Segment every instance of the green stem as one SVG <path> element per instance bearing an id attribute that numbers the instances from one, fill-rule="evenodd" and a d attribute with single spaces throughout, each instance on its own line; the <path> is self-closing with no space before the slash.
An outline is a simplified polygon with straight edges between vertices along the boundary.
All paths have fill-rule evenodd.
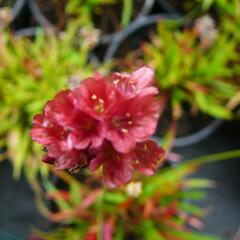
<path id="1" fill-rule="evenodd" d="M 195 158 L 191 160 L 189 160 L 183 163 L 182 165 L 189 165 L 189 164 L 193 165 L 197 165 L 211 163 L 219 161 L 223 161 L 223 160 L 235 158 L 240 157 L 240 150 L 232 150 L 230 151 L 223 152 L 221 153 L 213 154 L 201 157 Z"/>
<path id="2" fill-rule="evenodd" d="M 133 5 L 132 0 L 123 0 L 123 9 L 121 21 L 121 25 L 122 27 L 126 27 L 129 23 L 131 19 Z"/>
<path id="3" fill-rule="evenodd" d="M 103 186 L 103 191 L 101 195 L 100 195 L 98 200 L 97 203 L 97 219 L 99 226 L 99 230 L 97 236 L 97 240 L 103 240 L 103 231 L 104 219 L 103 214 L 104 216 L 103 210 L 104 212 L 104 203 L 103 199 L 104 200 L 105 189 Z"/>
<path id="4" fill-rule="evenodd" d="M 214 154 L 209 155 L 192 159 L 190 160 L 185 161 L 179 164 L 175 167 L 170 167 L 161 170 L 161 174 L 169 174 L 169 172 L 178 170 L 181 171 L 185 168 L 198 167 L 204 164 L 212 163 L 229 159 L 240 157 L 240 150 L 233 150 L 231 151 L 230 151 Z"/>

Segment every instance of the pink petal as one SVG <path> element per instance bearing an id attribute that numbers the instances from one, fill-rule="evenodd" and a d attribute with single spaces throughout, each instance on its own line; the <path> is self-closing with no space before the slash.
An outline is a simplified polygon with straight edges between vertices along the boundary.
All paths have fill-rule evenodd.
<path id="1" fill-rule="evenodd" d="M 38 114 L 34 116 L 33 121 L 33 125 L 36 126 L 42 126 L 44 119 L 44 115 L 42 114 Z"/>
<path id="2" fill-rule="evenodd" d="M 120 132 L 115 138 L 111 140 L 114 147 L 118 152 L 123 153 L 127 153 L 131 151 L 135 146 L 136 144 L 135 140 L 131 134 L 129 133 L 122 133 Z"/>
<path id="3" fill-rule="evenodd" d="M 112 221 L 110 220 L 106 222 L 105 221 L 103 228 L 103 240 L 112 240 L 113 235 L 115 226 L 114 225 Z"/>
<path id="4" fill-rule="evenodd" d="M 61 155 L 61 156 L 57 158 L 55 162 L 56 168 L 57 170 L 61 170 L 68 169 L 74 167 L 85 165 L 87 164 L 87 158 L 84 152 L 83 152 L 76 150 L 71 150 L 73 151 L 65 152 Z"/>
<path id="5" fill-rule="evenodd" d="M 137 93 L 143 95 L 141 96 L 150 95 L 156 95 L 160 92 L 159 91 L 156 87 L 146 87 L 146 89 L 145 87 L 143 91 L 142 89 L 137 91 Z"/>
<path id="6" fill-rule="evenodd" d="M 55 158 L 59 157 L 62 153 L 60 148 L 59 145 L 55 144 L 51 144 L 46 147 L 48 154 L 49 157 Z"/>
<path id="7" fill-rule="evenodd" d="M 118 187 L 129 182 L 131 180 L 132 174 L 132 170 L 130 164 L 131 161 L 127 155 L 119 155 L 121 154 L 117 155 L 113 158 L 106 159 L 105 158 L 103 167 L 104 179 L 105 184 L 111 189 L 117 188 Z"/>
<path id="8" fill-rule="evenodd" d="M 42 160 L 44 162 L 50 164 L 54 164 L 55 160 L 55 158 L 50 157 L 47 155 L 45 155 Z"/>
<path id="9" fill-rule="evenodd" d="M 99 136 L 95 136 L 92 138 L 92 142 L 91 147 L 94 148 L 98 148 L 103 142 L 104 138 Z"/>
<path id="10" fill-rule="evenodd" d="M 100 152 L 96 157 L 90 160 L 89 166 L 88 166 L 90 171 L 94 171 L 99 168 L 101 164 L 102 164 L 104 160 L 104 157 Z"/>
<path id="11" fill-rule="evenodd" d="M 43 128 L 33 128 L 30 133 L 33 140 L 34 140 L 40 143 L 41 144 L 46 145 L 51 143 L 55 141 L 59 136 L 59 132 L 57 132 L 53 129 Z"/>
<path id="12" fill-rule="evenodd" d="M 86 149 L 88 146 L 90 142 L 90 138 L 89 137 L 85 137 L 85 138 L 75 140 L 75 142 L 74 147 L 80 150 Z"/>
<path id="13" fill-rule="evenodd" d="M 133 131 L 133 134 L 136 140 L 137 141 L 141 141 L 152 136 L 154 133 L 156 129 L 159 116 L 159 112 L 160 106 L 159 102 L 153 96 L 147 95 L 149 96 L 140 97 L 137 101 L 138 105 L 134 108 L 138 107 L 138 113 L 135 119 L 136 127 L 135 131 Z"/>
<path id="14" fill-rule="evenodd" d="M 133 167 L 144 174 L 145 175 L 153 175 L 155 172 L 157 168 L 157 162 L 163 157 L 164 153 L 164 151 L 158 144 L 151 140 L 147 140 L 147 141 L 140 143 L 138 143 L 132 154 L 133 158 L 134 158 Z"/>
<path id="15" fill-rule="evenodd" d="M 146 66 L 143 66 L 132 73 L 131 76 L 134 81 L 136 81 L 137 88 L 140 90 L 142 90 L 147 87 L 153 84 L 154 70 Z"/>

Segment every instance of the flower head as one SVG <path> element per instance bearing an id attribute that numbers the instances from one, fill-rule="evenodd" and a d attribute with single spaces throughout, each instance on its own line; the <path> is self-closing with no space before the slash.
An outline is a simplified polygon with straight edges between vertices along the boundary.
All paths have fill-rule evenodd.
<path id="1" fill-rule="evenodd" d="M 130 181 L 132 176 L 133 169 L 138 170 L 146 175 L 151 175 L 156 171 L 157 165 L 157 161 L 161 159 L 164 151 L 155 143 L 149 140 L 155 130 L 160 110 L 160 104 L 155 95 L 159 92 L 153 85 L 153 71 L 147 67 L 143 67 L 130 74 L 125 74 L 115 73 L 109 76 L 105 77 L 98 74 L 81 82 L 79 86 L 72 90 L 66 90 L 59 93 L 45 105 L 43 113 L 35 116 L 33 120 L 33 128 L 31 132 L 32 139 L 44 145 L 46 152 L 43 161 L 50 164 L 55 164 L 56 168 L 60 170 L 66 169 L 74 171 L 87 164 L 92 171 L 102 165 L 103 169 L 104 180 L 107 186 L 111 188 L 117 187 Z"/>
<path id="2" fill-rule="evenodd" d="M 217 38 L 218 32 L 217 28 L 216 30 L 216 25 L 213 18 L 209 15 L 204 15 L 196 20 L 194 26 L 194 31 L 196 32 L 200 39 L 200 43 L 203 50 L 206 49 L 207 49 L 213 45 Z"/>

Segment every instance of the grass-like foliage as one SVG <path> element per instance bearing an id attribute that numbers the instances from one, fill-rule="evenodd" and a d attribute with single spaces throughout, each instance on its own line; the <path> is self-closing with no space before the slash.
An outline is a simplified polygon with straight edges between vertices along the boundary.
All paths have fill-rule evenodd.
<path id="1" fill-rule="evenodd" d="M 199 165 L 204 159 L 190 161 L 176 167 L 169 167 L 162 170 L 154 176 L 144 178 L 140 180 L 137 175 L 135 180 L 128 185 L 112 192 L 99 186 L 99 176 L 95 175 L 87 178 L 81 183 L 76 179 L 66 173 L 60 172 L 56 173 L 61 182 L 65 186 L 64 190 L 55 186 L 47 179 L 43 180 L 45 191 L 38 195 L 38 205 L 44 215 L 54 222 L 66 226 L 63 228 L 58 228 L 48 233 L 37 230 L 33 234 L 43 240 L 51 240 L 64 239 L 71 240 L 76 238 L 87 239 L 111 239 L 115 240 L 130 239 L 154 240 L 155 239 L 169 239 L 190 240 L 194 239 L 209 240 L 219 239 L 218 238 L 201 234 L 197 231 L 194 231 L 189 227 L 202 228 L 201 218 L 207 213 L 204 210 L 197 206 L 196 201 L 201 200 L 205 198 L 205 189 L 214 185 L 212 181 L 196 178 L 186 178 L 194 172 L 195 172 Z M 46 198 L 54 204 L 56 211 L 50 211 L 44 204 L 43 199 Z"/>
<path id="2" fill-rule="evenodd" d="M 0 118 L 1 124 L 0 129 L 1 143 L 1 147 L 8 147 L 1 157 L 5 160 L 8 156 L 13 164 L 15 177 L 19 176 L 23 165 L 27 166 L 26 175 L 35 175 L 35 171 L 40 167 L 39 161 L 42 155 L 41 150 L 37 145 L 32 142 L 29 135 L 29 131 L 32 125 L 32 120 L 33 116 L 41 111 L 46 102 L 50 99 L 60 90 L 66 89 L 68 85 L 74 84 L 91 75 L 94 70 L 94 63 L 89 60 L 89 54 L 93 46 L 93 42 L 86 38 L 88 36 L 82 36 L 75 24 L 69 24 L 65 33 L 58 35 L 51 33 L 45 35 L 39 31 L 34 40 L 23 38 L 16 38 L 6 30 L 0 37 L 0 53 L 1 57 L 0 72 Z M 88 29 L 89 33 L 94 30 Z"/>
<path id="3" fill-rule="evenodd" d="M 170 101 L 173 108 L 173 116 L 178 117 L 181 115 L 181 104 L 186 101 L 193 109 L 202 111 L 216 118 L 231 119 L 233 116 L 231 110 L 227 106 L 232 97 L 236 95 L 239 90 L 239 86 L 234 81 L 235 69 L 231 66 L 231 62 L 235 62 L 239 55 L 236 53 L 237 41 L 228 34 L 217 34 L 211 45 L 206 47 L 208 39 L 204 40 L 200 40 L 198 34 L 192 29 L 179 30 L 175 27 L 171 27 L 166 23 L 160 23 L 157 29 L 157 33 L 152 37 L 152 41 L 143 46 L 143 52 L 144 62 L 152 66 L 156 71 L 156 79 L 159 87 L 163 94 L 170 94 Z"/>

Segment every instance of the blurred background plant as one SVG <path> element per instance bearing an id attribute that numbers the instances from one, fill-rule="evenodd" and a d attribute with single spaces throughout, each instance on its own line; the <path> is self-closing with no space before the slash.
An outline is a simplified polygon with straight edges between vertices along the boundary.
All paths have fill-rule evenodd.
<path id="1" fill-rule="evenodd" d="M 151 41 L 147 43 L 141 43 L 141 48 L 135 51 L 129 53 L 125 59 L 120 59 L 124 69 L 135 68 L 133 62 L 140 65 L 147 64 L 155 69 L 156 75 L 156 80 L 162 96 L 169 100 L 164 103 L 170 102 L 172 109 L 172 116 L 174 120 L 178 120 L 182 116 L 184 102 L 191 106 L 192 114 L 200 110 L 211 116 L 216 118 L 229 119 L 233 119 L 232 109 L 227 105 L 239 91 L 240 87 L 234 80 L 234 76 L 238 71 L 239 65 L 238 63 L 239 55 L 236 50 L 238 46 L 239 42 L 225 31 L 220 32 L 220 30 L 216 29 L 214 21 L 208 14 L 196 20 L 193 28 L 187 27 L 181 30 L 175 22 L 163 21 L 158 24 L 156 33 L 152 34 Z"/>
<path id="2" fill-rule="evenodd" d="M 209 10 L 211 7 L 216 9 L 217 10 L 219 14 L 226 14 L 234 16 L 235 14 L 235 16 L 239 15 L 240 12 L 239 8 L 239 4 L 240 4 L 238 0 L 202 0 L 204 1 L 199 1 L 202 5 L 202 9 L 205 11 Z"/>
<path id="3" fill-rule="evenodd" d="M 92 176 L 86 169 L 79 174 L 75 176 L 69 173 L 57 171 L 50 167 L 50 171 L 58 178 L 54 183 L 44 176 L 35 191 L 37 198 L 37 205 L 40 212 L 47 218 L 55 224 L 55 228 L 51 231 L 46 232 L 36 229 L 33 230 L 30 240 L 54 240 L 63 239 L 72 240 L 80 238 L 86 240 L 117 240 L 130 239 L 153 240 L 157 239 L 166 240 L 174 239 L 185 240 L 216 240 L 221 238 L 204 234 L 200 232 L 204 226 L 203 219 L 209 214 L 209 210 L 200 208 L 197 204 L 207 197 L 206 189 L 216 187 L 216 182 L 209 180 L 190 176 L 205 164 L 211 164 L 215 162 L 233 158 L 240 156 L 240 150 L 233 150 L 188 160 L 177 165 L 170 165 L 163 161 L 160 165 L 161 169 L 153 176 L 144 177 L 137 173 L 134 176 L 134 180 L 128 184 L 122 187 L 112 191 L 104 187 L 101 180 L 101 170 Z"/>
<path id="4" fill-rule="evenodd" d="M 190 161 L 176 167 L 171 167 L 161 170 L 154 176 L 141 179 L 137 178 L 126 186 L 113 192 L 103 188 L 99 183 L 101 176 L 89 176 L 81 183 L 74 177 L 62 172 L 55 173 L 61 181 L 60 184 L 63 188 L 54 185 L 46 179 L 43 182 L 44 190 L 39 197 L 46 200 L 51 201 L 54 211 L 48 209 L 42 200 L 38 201 L 42 213 L 52 221 L 60 226 L 51 232 L 44 232 L 37 230 L 33 231 L 32 239 L 53 240 L 64 239 L 93 239 L 114 239 L 118 240 L 125 239 L 176 239 L 186 240 L 194 239 L 211 240 L 219 238 L 201 234 L 197 231 L 193 231 L 194 228 L 200 230 L 203 226 L 201 219 L 207 212 L 195 205 L 196 201 L 202 200 L 205 196 L 204 189 L 214 186 L 214 182 L 203 179 L 193 178 L 186 178 L 191 174 L 199 167 L 199 161 Z"/>
<path id="5" fill-rule="evenodd" d="M 213 21 L 210 17 L 206 16 L 200 19 L 196 22 L 195 29 L 191 30 L 186 29 L 182 32 L 176 29 L 168 29 L 165 23 L 158 24 L 157 34 L 152 38 L 152 42 L 144 45 L 143 46 L 144 63 L 148 64 L 156 70 L 157 83 L 162 93 L 170 94 L 170 100 L 173 112 L 173 117 L 176 121 L 181 115 L 182 111 L 182 102 L 187 102 L 191 107 L 193 112 L 200 110 L 216 118 L 230 119 L 233 117 L 230 109 L 227 108 L 227 104 L 231 99 L 239 91 L 239 87 L 233 82 L 234 68 L 229 67 L 230 62 L 236 61 L 238 56 L 235 50 L 238 43 L 224 34 L 218 34 L 217 30 L 213 28 L 206 32 L 202 28 L 203 21 Z"/>
<path id="6" fill-rule="evenodd" d="M 9 30 L 5 30 L 0 37 L 0 53 L 1 57 L 0 74 L 0 118 L 1 124 L 0 128 L 1 144 L 1 148 L 6 147 L 6 151 L 2 152 L 1 159 L 9 159 L 13 164 L 13 173 L 14 177 L 19 177 L 23 166 L 25 167 L 25 173 L 29 178 L 33 178 L 39 168 L 47 170 L 43 165 L 38 163 L 42 153 L 41 149 L 34 143 L 30 139 L 29 133 L 32 123 L 32 117 L 39 112 L 40 112 L 46 102 L 50 99 L 60 90 L 69 87 L 75 86 L 83 79 L 91 75 L 97 65 L 96 61 L 90 57 L 90 52 L 98 40 L 95 30 L 90 28 L 84 28 L 80 31 L 74 23 L 70 23 L 65 32 L 57 35 L 52 32 L 45 34 L 40 30 L 33 40 L 21 37 L 15 37 Z M 107 64 L 103 67 L 98 67 L 98 71 L 107 72 Z"/>
<path id="7" fill-rule="evenodd" d="M 67 24 L 73 18 L 76 24 L 83 25 L 87 27 L 94 27 L 99 29 L 103 34 L 114 33 L 120 30 L 128 25 L 132 19 L 138 15 L 141 11 L 144 5 L 144 1 L 134 0 L 135 1 L 129 0 L 97 0 L 83 1 L 73 0 L 69 1 L 59 0 L 58 1 L 54 0 L 50 1 L 47 4 L 45 1 L 37 0 L 31 0 L 30 5 L 34 11 L 38 11 L 37 18 L 39 23 L 46 27 L 56 27 L 57 30 L 63 30 Z M 39 14 L 42 17 L 38 17 Z"/>

